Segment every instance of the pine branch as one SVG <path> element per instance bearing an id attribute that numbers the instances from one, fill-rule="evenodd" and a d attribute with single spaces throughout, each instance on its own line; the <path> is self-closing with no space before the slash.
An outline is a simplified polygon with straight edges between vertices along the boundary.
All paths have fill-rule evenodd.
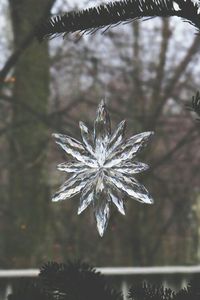
<path id="1" fill-rule="evenodd" d="M 15 290 L 13 294 L 9 295 L 8 300 L 95 300 L 122 300 L 122 295 L 108 285 L 105 277 L 98 272 L 92 267 L 84 263 L 76 262 L 69 262 L 66 264 L 60 264 L 53 262 L 48 263 L 42 267 L 38 278 L 32 282 L 28 281 L 20 281 L 20 286 Z"/>
<path id="2" fill-rule="evenodd" d="M 108 28 L 121 23 L 130 22 L 141 18 L 164 17 L 179 16 L 195 26 L 199 31 L 200 27 L 200 10 L 199 5 L 193 0 L 178 0 L 174 1 L 170 0 L 120 0 L 122 1 L 112 2 L 83 10 L 70 12 L 53 17 L 37 28 L 36 33 L 39 40 L 41 40 L 45 37 L 53 37 L 59 35 L 64 35 L 70 33 L 76 32 L 76 31 L 93 33 L 102 28 Z"/>
<path id="3" fill-rule="evenodd" d="M 16 289 L 15 289 L 13 294 L 9 295 L 8 300 L 122 300 L 122 296 L 115 290 L 109 287 L 104 276 L 97 272 L 95 269 L 84 263 L 77 262 L 75 263 L 69 262 L 66 264 L 60 264 L 52 262 L 47 264 L 42 267 L 39 277 L 33 281 L 23 280 L 20 281 L 20 286 Z M 147 283 L 143 283 L 138 285 L 133 285 L 129 292 L 129 299 L 140 300 L 200 300 L 200 292 L 199 277 L 197 276 L 186 288 L 175 294 L 171 289 L 165 289 L 164 287 L 160 286 L 151 285 Z"/>
<path id="4" fill-rule="evenodd" d="M 192 97 L 192 99 L 191 104 L 187 104 L 186 107 L 188 109 L 195 112 L 200 118 L 200 92 L 198 91 L 197 91 L 195 96 Z M 200 120 L 199 118 L 198 120 Z"/>
<path id="5" fill-rule="evenodd" d="M 39 285 L 36 280 L 31 282 L 30 282 L 26 280 L 19 283 L 21 283 L 19 287 L 15 290 L 13 294 L 11 294 L 8 296 L 8 300 L 49 300 L 53 300 L 53 297 L 44 291 Z"/>
<path id="6" fill-rule="evenodd" d="M 196 112 L 197 115 L 200 116 L 200 92 L 198 91 L 194 97 L 193 95 L 192 102 L 192 108 L 194 112 Z"/>
<path id="7" fill-rule="evenodd" d="M 143 284 L 137 285 L 132 286 L 132 287 L 129 292 L 129 299 L 136 300 L 173 300 L 175 295 L 175 293 L 170 289 L 165 289 L 164 287 L 160 286 L 151 285 L 145 282 Z"/>
<path id="8" fill-rule="evenodd" d="M 95 270 L 95 269 L 84 263 L 76 262 L 69 262 L 66 264 L 49 263 L 42 267 L 39 277 L 43 286 L 47 292 L 55 297 L 60 300 L 64 298 L 66 300 L 106 300 L 122 300 L 122 296 L 117 292 L 113 289 L 109 287 L 105 279 L 105 277 Z"/>

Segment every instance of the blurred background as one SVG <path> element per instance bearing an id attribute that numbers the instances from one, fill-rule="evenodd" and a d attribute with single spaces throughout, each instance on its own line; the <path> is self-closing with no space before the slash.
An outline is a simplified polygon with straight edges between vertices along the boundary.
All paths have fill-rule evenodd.
<path id="1" fill-rule="evenodd" d="M 175 18 L 138 21 L 110 29 L 104 33 L 100 31 L 92 35 L 85 34 L 81 37 L 79 33 L 39 43 L 34 37 L 33 27 L 49 15 L 80 8 L 84 8 L 101 3 L 103 1 L 47 0 L 0 0 L 0 152 L 0 269 L 37 268 L 44 262 L 52 260 L 62 262 L 71 259 L 80 259 L 99 267 L 108 266 L 132 266 L 195 265 L 200 263 L 200 194 L 199 175 L 200 147 L 199 127 L 195 116 L 184 107 L 199 88 L 200 69 L 199 64 L 200 37 L 191 25 Z M 144 206 L 131 199 L 127 199 L 126 206 L 127 210 L 126 217 L 121 216 L 113 206 L 110 223 L 104 237 L 99 238 L 91 206 L 81 216 L 77 217 L 78 197 L 58 203 L 51 203 L 51 197 L 65 179 L 65 174 L 56 170 L 56 166 L 67 159 L 64 152 L 56 146 L 51 134 L 55 132 L 68 134 L 80 140 L 79 120 L 85 121 L 92 128 L 98 103 L 103 98 L 107 99 L 113 127 L 124 118 L 128 123 L 128 136 L 151 129 L 156 132 L 153 142 L 139 158 L 150 165 L 151 169 L 137 178 L 148 188 L 155 201 L 154 206 Z"/>

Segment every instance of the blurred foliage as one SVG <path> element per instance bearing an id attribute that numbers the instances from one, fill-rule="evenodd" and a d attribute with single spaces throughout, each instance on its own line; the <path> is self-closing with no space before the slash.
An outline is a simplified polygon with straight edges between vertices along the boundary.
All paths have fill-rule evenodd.
<path id="1" fill-rule="evenodd" d="M 92 267 L 84 263 L 78 262 L 69 262 L 65 264 L 52 263 L 47 264 L 42 267 L 38 278 L 32 282 L 21 282 L 12 294 L 8 298 L 9 300 L 26 299 L 36 299 L 33 297 L 37 297 L 37 299 L 78 300 L 94 300 L 92 299 L 101 300 L 103 299 L 108 300 L 122 300 L 122 295 L 116 290 L 109 286 L 104 276 L 98 272 Z"/>
<path id="2" fill-rule="evenodd" d="M 11 294 L 9 295 L 8 300 L 29 300 L 37 298 L 37 299 L 76 300 L 94 300 L 92 299 L 101 300 L 103 299 L 108 300 L 122 300 L 122 296 L 121 293 L 111 287 L 107 282 L 104 276 L 98 272 L 92 267 L 84 263 L 78 262 L 70 262 L 65 264 L 49 263 L 42 267 L 38 278 L 31 282 L 21 281 Z M 199 277 L 195 277 L 186 288 L 182 289 L 176 293 L 169 288 L 165 288 L 161 286 L 152 285 L 146 282 L 142 282 L 132 285 L 129 291 L 128 298 L 134 300 L 195 300 L 199 299 L 200 294 Z"/>

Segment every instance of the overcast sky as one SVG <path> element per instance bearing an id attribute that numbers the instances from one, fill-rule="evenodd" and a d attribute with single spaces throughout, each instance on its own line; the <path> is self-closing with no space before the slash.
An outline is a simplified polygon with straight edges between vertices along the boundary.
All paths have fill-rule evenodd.
<path id="1" fill-rule="evenodd" d="M 10 30 L 8 19 L 9 14 L 8 5 L 8 0 L 0 0 L 0 68 L 3 66 L 6 60 L 10 53 L 10 42 L 12 38 L 12 36 Z M 68 9 L 72 9 L 75 5 L 81 8 L 92 6 L 92 5 L 101 3 L 103 1 L 99 0 L 85 0 L 87 1 L 79 0 L 57 0 L 52 10 L 53 14 L 57 12 L 61 9 L 68 10 Z M 109 0 L 104 1 L 107 2 L 105 1 L 109 2 Z"/>

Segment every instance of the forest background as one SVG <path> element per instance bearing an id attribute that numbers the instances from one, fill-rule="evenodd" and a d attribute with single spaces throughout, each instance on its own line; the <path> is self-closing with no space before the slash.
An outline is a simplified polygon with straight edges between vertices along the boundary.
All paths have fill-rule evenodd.
<path id="1" fill-rule="evenodd" d="M 37 267 L 45 261 L 53 260 L 59 262 L 69 259 L 79 258 L 96 266 L 127 266 L 200 264 L 200 199 L 199 172 L 200 151 L 199 125 L 194 115 L 184 107 L 199 88 L 200 68 L 200 37 L 192 26 L 175 18 L 167 19 L 154 19 L 143 22 L 139 21 L 109 29 L 103 35 L 100 31 L 95 34 L 82 36 L 75 34 L 40 43 L 34 37 L 35 25 L 52 13 L 57 13 L 101 3 L 101 1 L 83 1 L 51 0 L 1 0 L 0 9 L 0 152 L 0 268 L 22 268 Z M 145 184 L 155 200 L 154 206 L 144 206 L 128 198 L 126 204 L 127 210 L 126 217 L 120 216 L 113 206 L 110 224 L 103 239 L 98 236 L 93 215 L 92 209 L 87 210 L 82 216 L 77 216 L 78 197 L 59 203 L 51 203 L 51 196 L 65 179 L 65 175 L 56 170 L 56 165 L 67 159 L 65 155 L 55 144 L 51 134 L 55 132 L 66 133 L 79 139 L 80 135 L 77 121 L 82 120 L 92 127 L 97 105 L 102 98 L 107 99 L 114 126 L 123 119 L 128 119 L 128 135 L 152 129 L 156 134 L 151 146 L 142 154 L 141 159 L 151 165 L 151 169 L 140 176 L 140 180 Z"/>

